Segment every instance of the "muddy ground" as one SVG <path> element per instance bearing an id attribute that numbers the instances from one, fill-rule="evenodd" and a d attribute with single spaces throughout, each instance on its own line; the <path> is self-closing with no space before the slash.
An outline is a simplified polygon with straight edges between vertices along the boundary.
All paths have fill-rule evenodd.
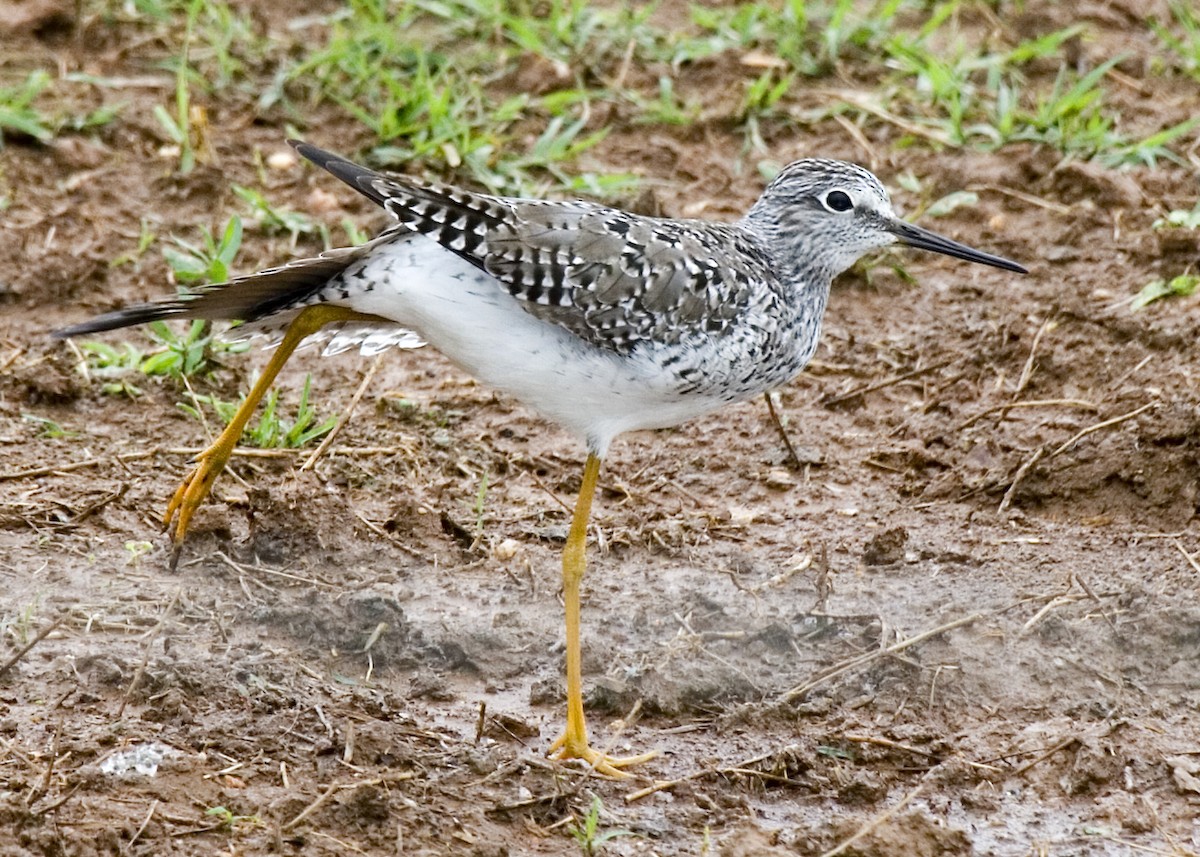
<path id="1" fill-rule="evenodd" d="M 564 718 L 558 558 L 584 455 L 580 443 L 453 369 L 433 351 L 295 358 L 281 384 L 292 406 L 307 372 L 322 415 L 340 414 L 368 374 L 364 398 L 327 455 L 301 473 L 305 453 L 240 458 L 203 510 L 174 574 L 156 520 L 206 431 L 178 409 L 180 385 L 139 378 L 140 398 L 106 395 L 47 329 L 171 290 L 157 249 L 135 266 L 108 264 L 137 245 L 140 217 L 184 237 L 243 208 L 227 184 L 257 182 L 253 154 L 280 151 L 289 116 L 253 114 L 253 102 L 209 106 L 216 164 L 176 177 L 150 109 L 170 98 L 168 88 L 128 89 L 122 119 L 90 135 L 63 134 L 47 146 L 11 137 L 0 158 L 7 209 L 0 216 L 0 850 L 10 855 L 175 854 L 580 854 L 570 830 L 600 797 L 599 831 L 628 831 L 602 845 L 607 854 L 817 855 L 860 833 L 843 855 L 1186 855 L 1200 851 L 1200 525 L 1200 378 L 1195 367 L 1200 300 L 1163 301 L 1135 314 L 1126 301 L 1149 280 L 1196 266 L 1196 241 L 1165 238 L 1152 221 L 1197 199 L 1197 134 L 1177 145 L 1185 161 L 1117 172 L 1030 143 L 987 153 L 896 146 L 901 132 L 881 122 L 852 133 L 834 120 L 766 135 L 777 162 L 812 153 L 857 160 L 880 172 L 903 211 L 923 202 L 894 181 L 904 171 L 922 178 L 928 198 L 971 187 L 980 202 L 926 225 L 1030 265 L 1027 277 L 912 253 L 890 254 L 836 284 L 818 359 L 778 397 L 799 461 L 791 459 L 760 400 L 676 429 L 623 438 L 606 463 L 594 518 L 583 612 L 588 715 L 599 744 L 662 753 L 627 782 L 606 781 L 543 756 Z M 652 179 L 637 205 L 673 214 L 736 217 L 762 187 L 729 121 L 678 129 L 620 124 L 588 162 Z M 1082 64 L 1130 51 L 1107 90 L 1126 127 L 1148 134 L 1195 113 L 1200 85 L 1153 73 L 1156 45 L 1136 4 L 1027 4 L 1009 23 L 1025 37 L 1083 19 Z M 7 71 L 40 65 L 130 78 L 143 73 L 137 32 L 96 18 L 81 22 L 66 16 L 3 33 Z M 374 229 L 382 219 L 328 176 L 298 165 L 268 175 L 270 198 L 336 225 L 344 215 Z M 351 119 L 330 113 L 305 129 L 314 142 L 354 154 L 365 137 Z M 231 354 L 199 390 L 233 398 L 265 356 Z M 317 250 L 249 231 L 239 271 Z M 113 772 L 132 749 L 168 747 L 154 775 Z M 712 63 L 679 71 L 696 92 L 712 92 Z M 850 67 L 835 85 L 865 91 L 871 74 Z M 829 78 L 796 95 L 798 104 L 831 98 Z"/>

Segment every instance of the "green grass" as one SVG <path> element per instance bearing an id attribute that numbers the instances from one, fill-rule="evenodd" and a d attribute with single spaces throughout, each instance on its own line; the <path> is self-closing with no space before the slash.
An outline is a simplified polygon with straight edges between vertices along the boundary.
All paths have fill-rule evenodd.
<path id="1" fill-rule="evenodd" d="M 38 427 L 40 436 L 46 439 L 60 440 L 80 437 L 79 432 L 67 429 L 54 420 L 31 413 L 26 412 L 21 414 L 21 419 Z"/>
<path id="2" fill-rule="evenodd" d="M 1191 296 L 1200 285 L 1200 276 L 1191 272 L 1190 264 L 1184 273 L 1168 278 L 1157 278 L 1148 282 L 1131 301 L 1131 308 L 1137 311 L 1152 303 L 1166 298 Z M 1180 209 L 1172 210 L 1163 217 L 1154 221 L 1152 225 L 1154 229 L 1162 231 L 1200 231 L 1200 200 L 1190 209 Z"/>
<path id="3" fill-rule="evenodd" d="M 149 378 L 169 377 L 177 381 L 210 376 L 218 366 L 218 355 L 243 353 L 250 345 L 244 342 L 223 342 L 215 338 L 209 323 L 201 319 L 189 322 L 186 331 L 179 333 L 164 321 L 151 322 L 146 329 L 156 346 L 147 351 L 129 342 L 115 346 L 99 341 L 83 341 L 79 347 L 87 359 L 89 375 L 101 382 L 101 391 L 107 395 L 140 396 L 143 391 L 130 378 L 139 375 Z"/>
<path id="4" fill-rule="evenodd" d="M 620 199 L 637 190 L 637 175 L 605 168 L 603 154 L 613 127 L 661 126 L 679 129 L 712 122 L 741 136 L 744 151 L 761 157 L 803 126 L 848 120 L 892 145 L 992 151 L 1031 143 L 1116 168 L 1185 160 L 1182 152 L 1200 119 L 1138 133 L 1129 129 L 1108 94 L 1118 56 L 1090 68 L 1076 63 L 1072 45 L 1091 36 L 1086 22 L 1024 39 L 991 29 L 975 0 L 789 0 L 662 8 L 657 4 L 597 4 L 581 0 L 352 0 L 331 13 L 306 18 L 283 37 L 223 0 L 102 0 L 103 12 L 116 22 L 164 34 L 176 50 L 154 60 L 175 75 L 174 99 L 154 111 L 163 135 L 180 149 L 178 171 L 192 170 L 206 137 L 202 108 L 212 99 L 247 98 L 270 120 L 290 120 L 302 134 L 312 113 L 332 108 L 364 129 L 359 152 L 379 166 L 470 182 L 503 194 L 581 194 Z M 1159 71 L 1200 79 L 1200 16 L 1189 3 L 1172 0 L 1162 18 L 1144 24 L 1163 47 Z M 39 112 L 37 98 L 48 84 L 43 74 L 0 93 L 0 126 L 44 139 L 69 125 Z M 264 228 L 298 237 L 310 226 L 244 188 L 238 191 Z M 702 63 L 721 63 L 736 99 L 712 99 L 694 72 Z M 871 104 L 830 97 L 815 111 L 802 93 L 814 85 L 850 89 Z M 94 111 L 75 120 L 78 126 L 114 121 L 115 114 Z M 539 89 L 530 91 L 515 82 L 537 79 Z"/>
<path id="5" fill-rule="evenodd" d="M 1131 301 L 1131 308 L 1136 311 L 1152 303 L 1165 298 L 1176 297 L 1184 297 L 1192 295 L 1200 284 L 1200 276 L 1192 274 L 1183 274 L 1167 279 L 1155 279 L 1146 284 Z"/>
<path id="6" fill-rule="evenodd" d="M 226 282 L 230 277 L 230 268 L 241 247 L 243 232 L 243 225 L 240 217 L 232 215 L 218 238 L 206 227 L 200 227 L 200 243 L 190 242 L 175 236 L 170 237 L 175 247 L 163 247 L 162 252 L 176 281 L 185 285 L 196 285 Z"/>
<path id="7" fill-rule="evenodd" d="M 223 806 L 216 806 L 205 809 L 205 816 L 215 821 L 222 827 L 232 831 L 249 826 L 258 826 L 262 824 L 261 818 L 257 815 L 240 815 Z"/>
<path id="8" fill-rule="evenodd" d="M 0 640 L 11 639 L 11 644 L 18 648 L 25 646 L 36 633 L 34 629 L 38 623 L 41 610 L 41 597 L 39 596 L 15 612 L 6 611 L 0 615 Z"/>
<path id="9" fill-rule="evenodd" d="M 1192 230 L 1200 230 L 1200 200 L 1190 209 L 1172 210 L 1164 217 L 1158 219 L 1152 224 L 1153 228 L 1161 230 L 1181 229 Z"/>
<path id="10" fill-rule="evenodd" d="M 193 108 L 191 100 L 191 75 L 189 59 L 195 22 L 206 0 L 191 0 L 186 10 L 186 25 L 183 41 L 182 52 L 175 62 L 174 114 L 161 105 L 155 106 L 154 115 L 168 137 L 179 149 L 178 172 L 183 175 L 189 174 L 196 164 L 197 134 L 201 130 L 193 127 L 193 118 L 200 115 L 199 108 Z"/>
<path id="11" fill-rule="evenodd" d="M 603 808 L 602 800 L 597 796 L 593 796 L 589 809 L 582 819 L 573 820 L 567 824 L 567 830 L 578 844 L 584 857 L 592 857 L 600 852 L 607 843 L 615 838 L 633 836 L 632 832 L 624 830 L 600 830 L 600 819 Z"/>
<path id="12" fill-rule="evenodd" d="M 1200 81 L 1200 14 L 1193 3 L 1188 0 L 1171 0 L 1169 7 L 1169 18 L 1164 21 L 1152 18 L 1149 22 L 1150 27 L 1167 50 L 1167 58 L 1171 69 Z"/>
<path id="13" fill-rule="evenodd" d="M 318 232 L 319 228 L 313 220 L 303 213 L 277 207 L 270 202 L 262 192 L 233 183 L 232 188 L 235 194 L 246 203 L 254 226 L 262 229 L 269 234 L 288 233 L 293 247 L 299 236 Z M 229 262 L 223 262 L 227 276 Z"/>
<path id="14" fill-rule="evenodd" d="M 23 83 L 16 86 L 0 88 L 0 146 L 3 145 L 5 132 L 22 134 L 45 144 L 54 137 L 53 120 L 38 109 L 34 104 L 50 84 L 50 75 L 42 69 L 30 71 Z"/>
<path id="15" fill-rule="evenodd" d="M 288 417 L 280 413 L 278 389 L 270 391 L 258 420 L 247 426 L 242 439 L 244 443 L 257 448 L 281 448 L 288 449 L 301 448 L 331 431 L 336 424 L 338 418 L 332 417 L 319 422 L 314 408 L 310 402 L 311 376 L 306 376 L 294 417 Z M 211 408 L 224 425 L 229 425 L 244 400 L 237 402 L 224 401 L 213 395 L 196 395 L 194 405 L 179 403 L 178 407 L 193 418 L 202 419 L 198 406 L 202 404 Z"/>
<path id="16" fill-rule="evenodd" d="M 142 217 L 140 221 L 140 226 L 138 239 L 134 249 L 113 258 L 109 263 L 110 269 L 126 265 L 137 265 L 141 259 L 153 244 L 157 237 L 148 218 Z"/>

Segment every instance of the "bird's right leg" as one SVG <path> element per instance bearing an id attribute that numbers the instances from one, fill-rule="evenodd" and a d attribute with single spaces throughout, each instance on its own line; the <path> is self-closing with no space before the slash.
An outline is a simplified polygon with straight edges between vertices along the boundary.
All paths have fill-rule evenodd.
<path id="1" fill-rule="evenodd" d="M 550 746 L 549 753 L 559 760 L 579 759 L 602 775 L 614 778 L 629 777 L 621 768 L 643 763 L 658 756 L 657 751 L 629 757 L 613 757 L 589 745 L 583 705 L 581 654 L 581 605 L 580 586 L 586 567 L 586 535 L 592 500 L 596 490 L 601 461 L 595 454 L 589 454 L 568 537 L 563 554 L 563 599 L 565 608 L 567 695 L 566 731 Z"/>
<path id="2" fill-rule="evenodd" d="M 195 511 L 209 493 L 216 479 L 226 465 L 256 408 L 291 355 L 304 339 L 320 330 L 326 324 L 345 321 L 379 319 L 343 307 L 319 304 L 302 309 L 290 324 L 266 367 L 230 422 L 213 443 L 194 458 L 195 466 L 173 495 L 164 514 L 163 525 L 170 530 L 173 545 L 170 564 L 175 567 L 189 525 Z"/>

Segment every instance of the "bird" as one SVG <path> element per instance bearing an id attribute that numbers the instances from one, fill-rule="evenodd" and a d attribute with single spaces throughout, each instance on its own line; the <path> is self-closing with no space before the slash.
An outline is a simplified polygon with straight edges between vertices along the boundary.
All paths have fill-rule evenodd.
<path id="1" fill-rule="evenodd" d="M 881 181 L 864 167 L 826 158 L 804 158 L 783 167 L 741 219 L 733 222 L 654 218 L 587 201 L 508 198 L 369 169 L 309 143 L 289 140 L 296 151 L 384 209 L 392 221 L 372 240 L 153 302 L 129 306 L 53 332 L 56 338 L 75 337 L 163 319 L 238 320 L 233 335 L 269 337 L 275 352 L 227 428 L 195 459 L 193 468 L 168 503 L 163 521 L 173 541 L 172 564 L 177 561 L 190 521 L 228 461 L 250 417 L 295 349 L 312 338 L 326 341 L 326 354 L 357 347 L 365 353 L 429 343 L 463 371 L 521 401 L 584 441 L 587 457 L 562 556 L 567 706 L 565 729 L 546 753 L 560 760 L 580 760 L 602 775 L 620 777 L 657 754 L 613 757 L 589 743 L 582 698 L 580 586 L 585 572 L 587 527 L 602 461 L 616 437 L 628 431 L 670 427 L 782 386 L 799 373 L 815 354 L 833 279 L 870 251 L 899 244 L 1023 274 L 1026 267 L 935 233 L 899 218 Z"/>

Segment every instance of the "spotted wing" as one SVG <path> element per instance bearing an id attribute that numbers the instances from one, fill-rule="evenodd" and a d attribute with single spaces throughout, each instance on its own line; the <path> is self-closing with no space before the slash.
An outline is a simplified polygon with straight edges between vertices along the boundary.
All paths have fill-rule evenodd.
<path id="1" fill-rule="evenodd" d="M 474 193 L 442 184 L 387 177 L 306 144 L 296 144 L 301 153 L 384 207 L 405 227 L 427 235 L 499 279 L 529 313 L 566 328 L 587 341 L 624 352 L 646 339 L 668 342 L 699 332 L 718 335 L 743 311 L 761 283 L 775 283 L 766 251 L 759 241 L 736 225 L 648 218 L 585 202 L 552 202 L 505 198 Z"/>
<path id="2" fill-rule="evenodd" d="M 720 335 L 746 307 L 755 283 L 771 277 L 769 263 L 761 247 L 737 226 L 646 218 L 611 209 L 585 204 L 549 204 L 523 203 L 515 205 L 511 216 L 488 232 L 486 265 L 533 314 L 562 325 L 583 338 L 624 351 L 645 338 L 667 343 L 697 332 Z"/>

